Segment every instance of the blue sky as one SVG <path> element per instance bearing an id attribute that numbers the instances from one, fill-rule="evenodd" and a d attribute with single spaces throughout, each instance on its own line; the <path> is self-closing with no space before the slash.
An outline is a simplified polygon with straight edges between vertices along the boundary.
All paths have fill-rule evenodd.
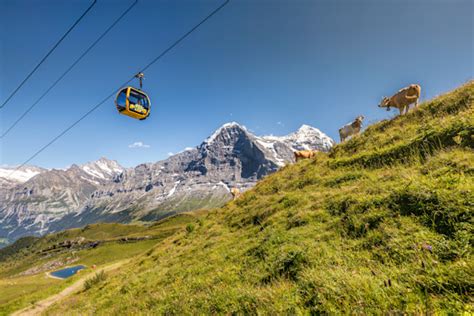
<path id="1" fill-rule="evenodd" d="M 469 0 L 401 0 L 269 1 L 233 0 L 228 6 L 147 71 L 144 88 L 152 98 L 152 114 L 146 121 L 137 121 L 117 113 L 112 99 L 30 163 L 45 167 L 60 167 L 97 159 L 103 155 L 127 166 L 164 159 L 167 155 L 198 144 L 226 121 L 238 121 L 258 134 L 284 135 L 296 130 L 301 124 L 311 124 L 337 140 L 337 129 L 361 113 L 369 123 L 394 115 L 376 107 L 382 96 L 391 94 L 410 83 L 422 84 L 422 99 L 428 99 L 447 91 L 473 78 L 473 2 Z M 213 0 L 177 1 L 140 0 L 138 4 L 80 63 L 0 144 L 0 164 L 18 165 L 126 80 L 221 3 Z M 92 1 L 0 0 L 0 101 L 4 100 Z M 0 128 L 6 129 L 134 0 L 100 0 L 93 9 L 6 107 L 0 111 Z"/>

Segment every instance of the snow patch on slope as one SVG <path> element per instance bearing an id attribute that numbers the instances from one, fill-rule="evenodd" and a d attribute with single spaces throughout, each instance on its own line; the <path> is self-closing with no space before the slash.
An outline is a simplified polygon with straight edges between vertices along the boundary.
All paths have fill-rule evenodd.
<path id="1" fill-rule="evenodd" d="M 177 186 L 178 186 L 181 181 L 176 181 L 174 186 L 170 191 L 167 196 L 167 198 L 173 196 L 176 191 Z"/>
<path id="2" fill-rule="evenodd" d="M 273 156 L 275 163 L 280 167 L 286 166 L 285 165 L 286 163 L 284 159 L 279 156 L 275 149 L 275 142 L 273 141 L 268 140 L 264 138 L 258 138 L 257 136 L 257 143 L 261 145 L 270 151 Z"/>
<path id="3" fill-rule="evenodd" d="M 14 167 L 0 168 L 0 179 L 11 182 L 23 183 L 46 170 L 41 168 L 30 166 L 24 166 L 17 170 L 16 171 Z"/>

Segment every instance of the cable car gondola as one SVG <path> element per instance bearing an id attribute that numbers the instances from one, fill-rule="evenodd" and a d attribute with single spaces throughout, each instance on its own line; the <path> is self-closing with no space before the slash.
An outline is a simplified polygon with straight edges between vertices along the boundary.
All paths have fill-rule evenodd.
<path id="1" fill-rule="evenodd" d="M 151 108 L 151 104 L 150 99 L 146 93 L 142 89 L 142 80 L 144 77 L 144 73 L 138 73 L 135 77 L 139 79 L 140 83 L 140 89 L 135 88 L 131 86 L 125 87 L 118 92 L 115 102 L 117 109 L 119 113 L 136 119 L 143 120 L 149 116 Z"/>

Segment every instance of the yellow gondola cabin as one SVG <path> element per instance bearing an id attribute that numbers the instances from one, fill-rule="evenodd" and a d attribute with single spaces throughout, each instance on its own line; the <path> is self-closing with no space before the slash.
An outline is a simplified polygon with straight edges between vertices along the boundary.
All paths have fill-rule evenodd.
<path id="1" fill-rule="evenodd" d="M 141 72 L 140 72 L 134 76 L 139 79 L 140 85 L 140 89 L 135 88 L 130 86 L 124 88 L 120 90 L 116 97 L 115 102 L 117 109 L 119 113 L 136 119 L 143 120 L 149 116 L 151 108 L 151 103 L 150 99 L 146 93 L 142 91 L 142 81 L 145 75 Z"/>
<path id="2" fill-rule="evenodd" d="M 126 115 L 133 118 L 143 120 L 149 116 L 151 107 L 151 103 L 149 98 L 146 93 L 138 89 L 129 86 L 122 89 L 117 95 L 115 103 L 118 110 L 120 114 Z"/>

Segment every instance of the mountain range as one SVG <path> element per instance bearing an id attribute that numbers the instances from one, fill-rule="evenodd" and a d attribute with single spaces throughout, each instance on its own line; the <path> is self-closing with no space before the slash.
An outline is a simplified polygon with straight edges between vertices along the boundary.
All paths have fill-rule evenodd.
<path id="1" fill-rule="evenodd" d="M 181 212 L 220 206 L 231 198 L 230 188 L 236 187 L 244 191 L 254 186 L 259 179 L 278 170 L 282 166 L 293 161 L 293 152 L 297 150 L 316 150 L 328 152 L 335 142 L 315 127 L 304 125 L 292 134 L 285 136 L 256 136 L 239 123 L 231 122 L 223 125 L 197 147 L 189 149 L 158 162 L 141 164 L 133 168 L 124 168 L 115 161 L 104 158 L 82 165 L 73 165 L 63 170 L 54 169 L 50 170 L 33 166 L 25 166 L 14 172 L 11 168 L 0 168 L 0 238 L 5 238 L 10 242 L 26 235 L 38 235 L 97 222 L 113 222 L 154 221 Z"/>

